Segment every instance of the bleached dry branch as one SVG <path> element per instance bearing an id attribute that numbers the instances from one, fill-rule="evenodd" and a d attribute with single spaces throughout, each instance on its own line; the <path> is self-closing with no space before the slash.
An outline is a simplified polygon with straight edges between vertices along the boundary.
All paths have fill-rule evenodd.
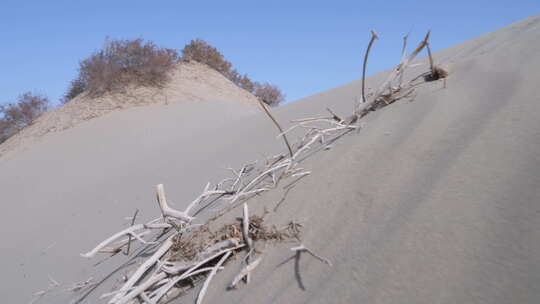
<path id="1" fill-rule="evenodd" d="M 214 267 L 205 281 L 198 295 L 196 303 L 201 304 L 207 289 L 211 280 L 221 266 L 227 259 L 231 254 L 230 250 L 229 252 L 228 252 L 224 255 Z"/>
<path id="2" fill-rule="evenodd" d="M 229 287 L 230 289 L 235 288 L 238 283 L 246 276 L 258 266 L 262 259 L 262 256 L 260 256 L 252 262 L 245 266 L 240 272 L 233 280 L 230 284 Z"/>
<path id="3" fill-rule="evenodd" d="M 291 251 L 298 252 L 306 252 L 322 262 L 330 266 L 332 266 L 332 264 L 329 260 L 318 255 L 308 248 L 301 244 L 300 246 L 294 247 L 290 249 Z"/>
<path id="4" fill-rule="evenodd" d="M 182 212 L 172 208 L 168 205 L 166 200 L 164 188 L 163 184 L 159 184 L 156 186 L 157 190 L 157 199 L 161 210 L 164 217 L 172 217 L 189 223 L 194 219 L 186 214 L 188 213 L 186 212 Z"/>
<path id="5" fill-rule="evenodd" d="M 293 125 L 284 131 L 265 105 L 261 103 L 263 110 L 279 131 L 278 137 L 282 137 L 287 147 L 288 154 L 282 153 L 266 159 L 264 164 L 251 163 L 243 165 L 239 170 L 228 168 L 234 175 L 217 183 L 212 187 L 208 182 L 201 193 L 182 211 L 172 208 L 167 201 L 163 184 L 156 185 L 156 196 L 162 216 L 145 224 L 134 225 L 134 215 L 132 226 L 113 235 L 82 256 L 89 258 L 100 252 L 109 252 L 116 253 L 127 245 L 129 249 L 132 238 L 144 244 L 155 244 L 144 237 L 154 231 L 163 228 L 163 236 L 168 236 L 151 256 L 147 258 L 127 280 L 120 289 L 105 295 L 112 296 L 109 304 L 123 304 L 136 302 L 157 303 L 164 297 L 178 291 L 179 282 L 187 283 L 186 279 L 197 280 L 209 272 L 197 299 L 197 303 L 201 303 L 211 280 L 237 249 L 247 248 L 246 264 L 228 287 L 233 289 L 245 277 L 249 283 L 249 275 L 261 262 L 262 256 L 250 261 L 256 252 L 254 242 L 257 238 L 250 238 L 250 220 L 246 201 L 251 197 L 278 187 L 280 181 L 286 178 L 297 178 L 282 188 L 286 190 L 283 198 L 274 208 L 275 213 L 289 191 L 304 177 L 312 173 L 298 166 L 303 160 L 317 152 L 332 145 L 336 140 L 354 130 L 360 130 L 362 125 L 356 123 L 368 113 L 397 100 L 412 93 L 412 88 L 404 86 L 403 77 L 405 70 L 424 47 L 429 47 L 429 32 L 411 54 L 406 57 L 407 41 L 408 36 L 404 37 L 400 63 L 390 72 L 387 78 L 373 94 L 365 95 L 365 75 L 368 56 L 373 43 L 378 37 L 374 30 L 364 58 L 362 84 L 362 103 L 356 100 L 352 114 L 343 118 L 327 107 L 330 115 L 293 120 Z M 209 223 L 243 202 L 242 232 L 234 226 L 234 234 L 228 234 L 224 242 L 219 239 L 197 248 L 194 255 L 192 249 L 182 253 L 190 258 L 171 259 L 173 245 L 181 246 L 182 235 L 190 232 L 195 225 L 191 224 L 202 211 L 213 210 Z M 322 262 L 332 266 L 330 261 L 318 255 L 302 245 L 290 249 L 299 255 L 305 251 Z M 295 144 L 291 145 L 287 137 L 294 130 L 306 131 Z M 297 224 L 292 221 L 294 237 L 298 238 Z M 243 241 L 239 238 L 238 233 L 242 233 Z M 429 65 L 433 74 L 433 64 Z M 213 209 L 208 206 L 220 206 Z M 254 220 L 252 225 L 258 222 Z"/>

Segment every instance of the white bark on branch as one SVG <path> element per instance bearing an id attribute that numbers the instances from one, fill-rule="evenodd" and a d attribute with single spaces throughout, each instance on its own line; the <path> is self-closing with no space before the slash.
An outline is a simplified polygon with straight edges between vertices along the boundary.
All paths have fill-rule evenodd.
<path id="1" fill-rule="evenodd" d="M 244 267 L 240 272 L 233 280 L 229 285 L 229 289 L 231 289 L 235 288 L 238 283 L 241 280 L 258 266 L 262 259 L 262 255 L 255 260 Z"/>
<path id="2" fill-rule="evenodd" d="M 229 251 L 224 255 L 222 257 L 215 266 L 212 270 L 207 278 L 204 283 L 203 286 L 200 291 L 197 298 L 196 304 L 201 304 L 205 294 L 210 282 L 213 277 L 221 267 L 221 266 L 227 259 L 231 254 L 233 252 Z"/>
<path id="3" fill-rule="evenodd" d="M 182 212 L 172 208 L 168 205 L 166 200 L 164 188 L 163 184 L 159 184 L 155 187 L 157 188 L 157 197 L 158 203 L 161 209 L 162 213 L 164 217 L 172 217 L 188 223 L 192 221 L 193 219 L 192 217 L 188 216 L 186 212 Z"/>
<path id="4" fill-rule="evenodd" d="M 124 297 L 125 293 L 129 291 L 140 279 L 171 247 L 174 244 L 173 239 L 176 235 L 171 235 L 155 253 L 143 263 L 124 285 L 121 287 L 120 292 L 115 295 L 110 301 L 109 304 L 117 303 L 121 299 Z"/>

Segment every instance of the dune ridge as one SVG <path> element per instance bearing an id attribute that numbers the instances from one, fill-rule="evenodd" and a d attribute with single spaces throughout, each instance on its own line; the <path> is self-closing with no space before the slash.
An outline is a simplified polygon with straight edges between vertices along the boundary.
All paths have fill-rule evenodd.
<path id="1" fill-rule="evenodd" d="M 203 64 L 194 61 L 188 62 L 178 62 L 171 76 L 171 80 L 162 88 L 143 87 L 129 88 L 124 92 L 106 95 L 94 98 L 90 98 L 84 93 L 65 104 L 46 112 L 31 125 L 23 130 L 0 145 L 0 157 L 21 146 L 27 146 L 50 132 L 57 132 L 71 128 L 81 123 L 107 114 L 111 112 L 134 107 L 157 104 L 158 105 L 165 105 L 186 102 L 231 102 L 245 105 L 246 111 L 253 111 L 253 107 L 257 105 L 257 98 L 252 94 L 238 87 L 218 72 Z"/>

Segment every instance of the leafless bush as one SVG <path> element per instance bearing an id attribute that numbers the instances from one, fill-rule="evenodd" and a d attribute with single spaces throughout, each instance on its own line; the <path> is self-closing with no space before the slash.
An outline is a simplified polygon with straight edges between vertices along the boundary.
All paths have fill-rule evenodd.
<path id="1" fill-rule="evenodd" d="M 254 90 L 254 95 L 261 99 L 262 101 L 271 106 L 275 106 L 279 104 L 284 101 L 284 96 L 282 92 L 274 85 L 267 83 L 261 84 L 257 83 Z"/>
<path id="2" fill-rule="evenodd" d="M 219 72 L 228 77 L 232 76 L 231 71 L 232 64 L 226 60 L 222 54 L 214 47 L 210 45 L 202 39 L 195 39 L 185 46 L 182 51 L 182 59 L 188 61 L 193 60 L 205 64 Z"/>
<path id="3" fill-rule="evenodd" d="M 17 103 L 10 103 L 0 106 L 0 143 L 6 140 L 18 132 L 25 127 L 31 124 L 32 122 L 49 108 L 49 101 L 47 97 L 39 94 L 33 94 L 30 92 L 26 92 L 18 97 Z"/>
<path id="4" fill-rule="evenodd" d="M 85 91 L 86 89 L 86 83 L 80 76 L 71 81 L 67 92 L 66 92 L 61 100 L 63 104 L 64 103 L 68 102 Z"/>
<path id="5" fill-rule="evenodd" d="M 242 75 L 236 70 L 232 68 L 232 64 L 224 58 L 223 54 L 220 53 L 218 49 L 212 46 L 202 39 L 196 39 L 187 44 L 182 51 L 182 59 L 188 61 L 196 61 L 207 65 L 222 74 L 238 86 L 249 92 L 254 94 L 260 98 L 266 103 L 273 106 L 277 105 L 284 100 L 284 96 L 277 86 L 266 83 L 262 84 L 252 81 L 247 74 Z"/>
<path id="6" fill-rule="evenodd" d="M 103 49 L 93 54 L 88 58 L 80 62 L 79 73 L 78 77 L 72 81 L 67 93 L 65 95 L 64 102 L 68 101 L 78 95 L 83 91 L 87 91 L 90 96 L 98 96 L 108 92 L 122 91 L 127 85 L 162 87 L 169 79 L 169 73 L 173 68 L 178 59 L 178 52 L 172 49 L 158 47 L 152 42 L 144 42 L 142 38 L 133 40 L 107 40 Z"/>

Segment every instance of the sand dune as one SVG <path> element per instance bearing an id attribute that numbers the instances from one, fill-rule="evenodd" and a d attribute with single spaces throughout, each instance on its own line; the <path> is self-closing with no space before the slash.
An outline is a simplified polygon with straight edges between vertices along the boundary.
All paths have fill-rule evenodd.
<path id="1" fill-rule="evenodd" d="M 151 88 L 147 87 L 129 88 L 126 93 L 109 94 L 96 98 L 89 98 L 83 93 L 61 107 L 52 110 L 39 117 L 34 123 L 11 138 L 0 146 L 0 156 L 4 157 L 12 151 L 19 149 L 23 149 L 37 141 L 40 141 L 43 135 L 68 129 L 95 118 L 100 117 L 112 112 L 139 106 L 154 105 L 166 105 L 180 103 L 188 103 L 214 101 L 227 105 L 232 102 L 237 105 L 245 105 L 243 112 L 253 111 L 257 104 L 257 99 L 251 94 L 235 85 L 221 74 L 205 65 L 195 62 L 180 62 L 173 71 L 170 82 L 166 84 L 164 88 Z"/>
<path id="2" fill-rule="evenodd" d="M 540 95 L 535 87 L 540 77 L 540 16 L 534 16 L 493 32 L 436 53 L 434 57 L 451 71 L 445 89 L 440 81 L 420 85 L 412 102 L 404 100 L 366 116 L 362 131 L 342 138 L 331 150 L 316 154 L 303 165 L 313 173 L 292 189 L 277 213 L 268 216 L 277 225 L 294 218 L 304 223 L 303 243 L 333 262 L 333 268 L 305 256 L 296 267 L 293 261 L 281 264 L 293 254 L 287 249 L 295 244 L 279 244 L 268 247 L 250 285 L 231 292 L 224 289 L 239 269 L 234 265 L 217 274 L 204 302 L 210 303 L 537 303 L 540 298 L 540 131 Z M 245 110 L 245 104 L 211 102 L 158 104 L 112 112 L 61 132 L 46 134 L 40 141 L 0 159 L 0 189 L 4 200 L 0 228 L 3 232 L 1 267 L 3 271 L 0 293 L 7 303 L 29 302 L 34 292 L 48 287 L 48 274 L 63 285 L 39 300 L 43 303 L 68 303 L 79 295 L 62 291 L 71 283 L 102 276 L 126 258 L 119 256 L 97 267 L 78 256 L 122 226 L 122 219 L 139 207 L 143 219 L 158 215 L 153 190 L 154 184 L 165 183 L 169 199 L 180 208 L 198 194 L 207 181 L 218 181 L 225 173 L 222 167 L 234 166 L 283 150 L 271 123 L 260 113 Z M 349 113 L 360 90 L 359 80 L 275 109 L 280 122 L 323 113 L 328 106 L 340 114 Z M 249 201 L 255 213 L 266 207 L 273 208 L 284 192 L 279 188 Z M 425 57 L 410 72 L 411 77 L 427 69 Z M 369 77 L 368 86 L 374 87 L 384 78 L 385 72 Z M 85 301 L 96 304 L 100 291 L 108 291 L 113 281 Z"/>

